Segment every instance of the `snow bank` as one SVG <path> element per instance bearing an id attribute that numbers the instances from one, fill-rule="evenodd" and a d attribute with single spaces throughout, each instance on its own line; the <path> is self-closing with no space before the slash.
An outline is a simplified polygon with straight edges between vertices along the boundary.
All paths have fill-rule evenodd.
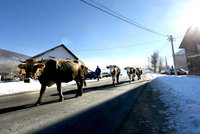
<path id="1" fill-rule="evenodd" d="M 35 80 L 31 80 L 31 82 L 29 83 L 25 83 L 23 82 L 24 81 L 16 82 L 0 83 L 0 95 L 13 94 L 13 93 L 26 92 L 31 91 L 40 90 L 41 86 L 42 85 L 38 82 L 40 81 Z M 66 83 L 62 83 L 62 86 L 74 85 L 76 84 L 75 81 L 73 81 Z M 91 79 L 93 80 L 86 80 L 86 83 L 91 82 L 98 81 L 95 79 Z M 56 84 L 52 85 L 54 86 L 48 87 L 47 88 L 57 87 L 56 86 Z M 102 80 L 109 79 L 107 78 L 102 78 L 104 79 L 100 79 L 100 81 Z"/>
<path id="2" fill-rule="evenodd" d="M 177 133 L 186 134 L 200 133 L 200 81 L 200 77 L 196 76 L 170 76 L 154 74 L 149 74 L 152 80 L 150 84 L 150 86 L 154 88 L 154 90 L 159 91 L 160 91 L 161 94 L 160 99 L 164 101 L 165 105 L 169 109 L 166 111 L 160 111 L 165 113 L 168 117 L 167 125 L 169 126 L 169 129 L 173 130 L 177 130 Z"/>

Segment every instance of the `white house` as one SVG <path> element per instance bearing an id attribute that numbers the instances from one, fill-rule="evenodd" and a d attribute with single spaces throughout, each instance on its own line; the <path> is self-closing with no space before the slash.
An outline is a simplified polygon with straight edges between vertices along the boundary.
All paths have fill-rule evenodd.
<path id="1" fill-rule="evenodd" d="M 66 48 L 64 44 L 62 44 L 60 45 L 50 49 L 35 56 L 32 57 L 30 57 L 38 60 L 50 58 L 57 59 L 68 59 L 72 60 L 77 59 L 79 58 L 75 56 L 70 50 Z"/>
<path id="2" fill-rule="evenodd" d="M 188 70 L 187 63 L 186 54 L 185 53 L 185 49 L 182 49 L 176 53 L 175 56 L 176 64 L 176 68 L 181 68 L 185 70 Z"/>

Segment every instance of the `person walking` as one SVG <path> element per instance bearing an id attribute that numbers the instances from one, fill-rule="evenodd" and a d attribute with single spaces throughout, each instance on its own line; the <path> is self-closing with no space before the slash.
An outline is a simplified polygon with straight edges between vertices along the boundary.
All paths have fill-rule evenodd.
<path id="1" fill-rule="evenodd" d="M 97 81 L 99 81 L 99 77 L 101 73 L 101 70 L 98 65 L 95 71 L 95 73 L 97 77 Z"/>

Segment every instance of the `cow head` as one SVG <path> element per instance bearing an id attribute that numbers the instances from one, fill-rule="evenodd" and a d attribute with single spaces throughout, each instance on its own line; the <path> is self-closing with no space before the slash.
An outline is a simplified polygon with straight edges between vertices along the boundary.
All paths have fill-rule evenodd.
<path id="1" fill-rule="evenodd" d="M 127 71 L 127 73 L 129 73 L 131 72 L 131 67 L 127 67 L 123 69 Z"/>
<path id="2" fill-rule="evenodd" d="M 128 71 L 126 72 L 128 73 L 133 73 L 134 71 L 134 67 L 127 67 L 123 69 Z"/>
<path id="3" fill-rule="evenodd" d="M 42 70 L 45 66 L 45 64 L 41 62 L 44 60 L 39 61 L 35 59 L 29 59 L 25 61 L 21 61 L 20 59 L 21 64 L 20 64 L 17 66 L 21 69 L 25 69 L 26 71 L 26 79 L 24 81 L 24 82 L 28 82 L 31 80 L 27 80 L 27 79 L 31 78 L 32 79 L 36 79 L 39 75 L 40 77 L 41 72 L 41 68 Z"/>
<path id="4" fill-rule="evenodd" d="M 117 73 L 116 65 L 112 65 L 108 66 L 105 68 L 110 69 L 110 74 L 112 75 L 116 75 Z"/>

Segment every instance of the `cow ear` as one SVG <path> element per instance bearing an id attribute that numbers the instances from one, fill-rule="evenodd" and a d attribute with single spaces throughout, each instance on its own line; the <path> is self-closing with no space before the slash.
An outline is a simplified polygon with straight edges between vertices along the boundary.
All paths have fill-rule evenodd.
<path id="1" fill-rule="evenodd" d="M 125 67 L 124 70 L 127 70 L 127 67 Z"/>
<path id="2" fill-rule="evenodd" d="M 41 63 L 39 63 L 38 66 L 38 68 L 42 68 L 41 69 L 45 67 L 45 64 Z"/>
<path id="3" fill-rule="evenodd" d="M 107 70 L 109 67 L 110 66 L 106 66 Z"/>
<path id="4" fill-rule="evenodd" d="M 18 68 L 23 69 L 25 69 L 26 65 L 27 64 L 22 64 L 22 63 L 18 65 Z"/>

